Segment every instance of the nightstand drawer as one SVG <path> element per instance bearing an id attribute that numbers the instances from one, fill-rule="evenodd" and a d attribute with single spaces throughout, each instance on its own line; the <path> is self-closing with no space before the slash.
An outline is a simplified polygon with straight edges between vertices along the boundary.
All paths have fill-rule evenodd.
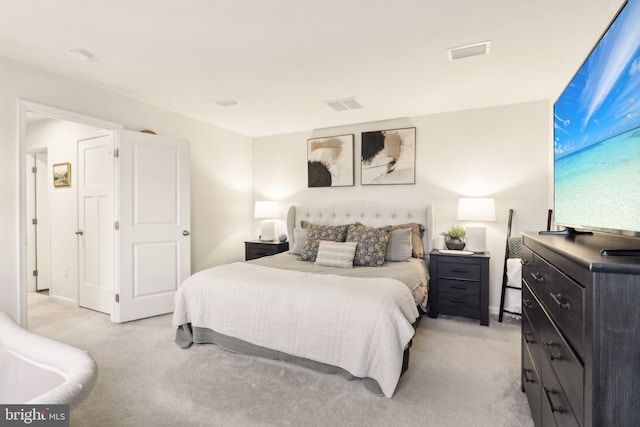
<path id="1" fill-rule="evenodd" d="M 273 242 L 253 241 L 245 242 L 245 259 L 247 261 L 263 257 L 278 254 L 286 251 L 290 248 L 288 242 Z"/>
<path id="2" fill-rule="evenodd" d="M 480 266 L 476 264 L 457 263 L 445 262 L 440 262 L 438 266 L 438 278 L 454 278 L 463 279 L 480 280 Z"/>
<path id="3" fill-rule="evenodd" d="M 480 306 L 480 300 L 478 296 L 468 295 L 459 293 L 443 292 L 438 292 L 438 299 L 439 307 L 449 306 L 455 308 L 469 308 L 479 310 Z"/>
<path id="4" fill-rule="evenodd" d="M 480 282 L 476 281 L 461 280 L 447 279 L 440 279 L 438 283 L 439 285 L 438 291 L 440 292 L 453 293 L 476 296 L 480 296 Z"/>
<path id="5" fill-rule="evenodd" d="M 266 256 L 269 256 L 278 253 L 274 251 L 274 248 L 256 247 L 251 247 L 247 249 L 249 259 L 254 259 Z"/>
<path id="6" fill-rule="evenodd" d="M 440 314 L 478 318 L 480 317 L 480 301 L 479 297 L 470 296 L 462 294 L 439 292 L 438 295 L 438 310 Z"/>

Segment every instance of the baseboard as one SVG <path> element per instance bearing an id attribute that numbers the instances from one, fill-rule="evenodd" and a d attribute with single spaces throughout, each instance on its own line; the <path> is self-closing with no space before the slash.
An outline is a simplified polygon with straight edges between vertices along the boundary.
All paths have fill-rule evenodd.
<path id="1" fill-rule="evenodd" d="M 54 300 L 58 303 L 65 305 L 76 307 L 78 306 L 77 302 L 75 300 L 68 298 L 50 294 L 49 297 L 50 298 Z"/>

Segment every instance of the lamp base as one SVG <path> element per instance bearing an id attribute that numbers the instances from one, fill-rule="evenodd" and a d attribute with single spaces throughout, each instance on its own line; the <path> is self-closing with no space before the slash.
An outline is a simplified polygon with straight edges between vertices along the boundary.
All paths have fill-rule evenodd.
<path id="1" fill-rule="evenodd" d="M 486 251 L 486 227 L 481 225 L 470 225 L 465 227 L 466 235 L 466 243 L 465 250 L 472 251 L 476 253 Z"/>
<path id="2" fill-rule="evenodd" d="M 261 223 L 261 229 L 260 240 L 266 242 L 275 240 L 274 239 L 274 234 L 275 222 L 272 220 L 263 220 Z"/>

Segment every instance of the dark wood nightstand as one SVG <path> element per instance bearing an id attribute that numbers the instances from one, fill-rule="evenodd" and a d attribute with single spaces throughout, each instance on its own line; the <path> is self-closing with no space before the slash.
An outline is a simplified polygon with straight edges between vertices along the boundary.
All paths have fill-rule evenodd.
<path id="1" fill-rule="evenodd" d="M 453 255 L 441 253 L 437 250 L 432 250 L 430 254 L 429 311 L 429 317 L 436 318 L 438 314 L 461 316 L 480 320 L 480 324 L 488 327 L 489 321 L 488 313 L 489 293 L 489 266 L 490 254 L 486 252 L 469 255 Z"/>
<path id="2" fill-rule="evenodd" d="M 258 240 L 252 241 L 245 241 L 245 259 L 246 261 L 276 254 L 287 251 L 289 248 L 289 242 L 279 242 L 275 241 L 271 242 L 267 242 Z"/>

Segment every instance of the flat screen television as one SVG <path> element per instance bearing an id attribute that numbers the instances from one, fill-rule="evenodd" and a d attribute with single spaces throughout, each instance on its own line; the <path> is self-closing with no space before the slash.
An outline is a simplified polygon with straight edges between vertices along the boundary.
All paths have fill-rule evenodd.
<path id="1" fill-rule="evenodd" d="M 629 0 L 622 8 L 554 105 L 554 223 L 569 230 L 582 229 L 640 237 L 640 0 Z"/>

